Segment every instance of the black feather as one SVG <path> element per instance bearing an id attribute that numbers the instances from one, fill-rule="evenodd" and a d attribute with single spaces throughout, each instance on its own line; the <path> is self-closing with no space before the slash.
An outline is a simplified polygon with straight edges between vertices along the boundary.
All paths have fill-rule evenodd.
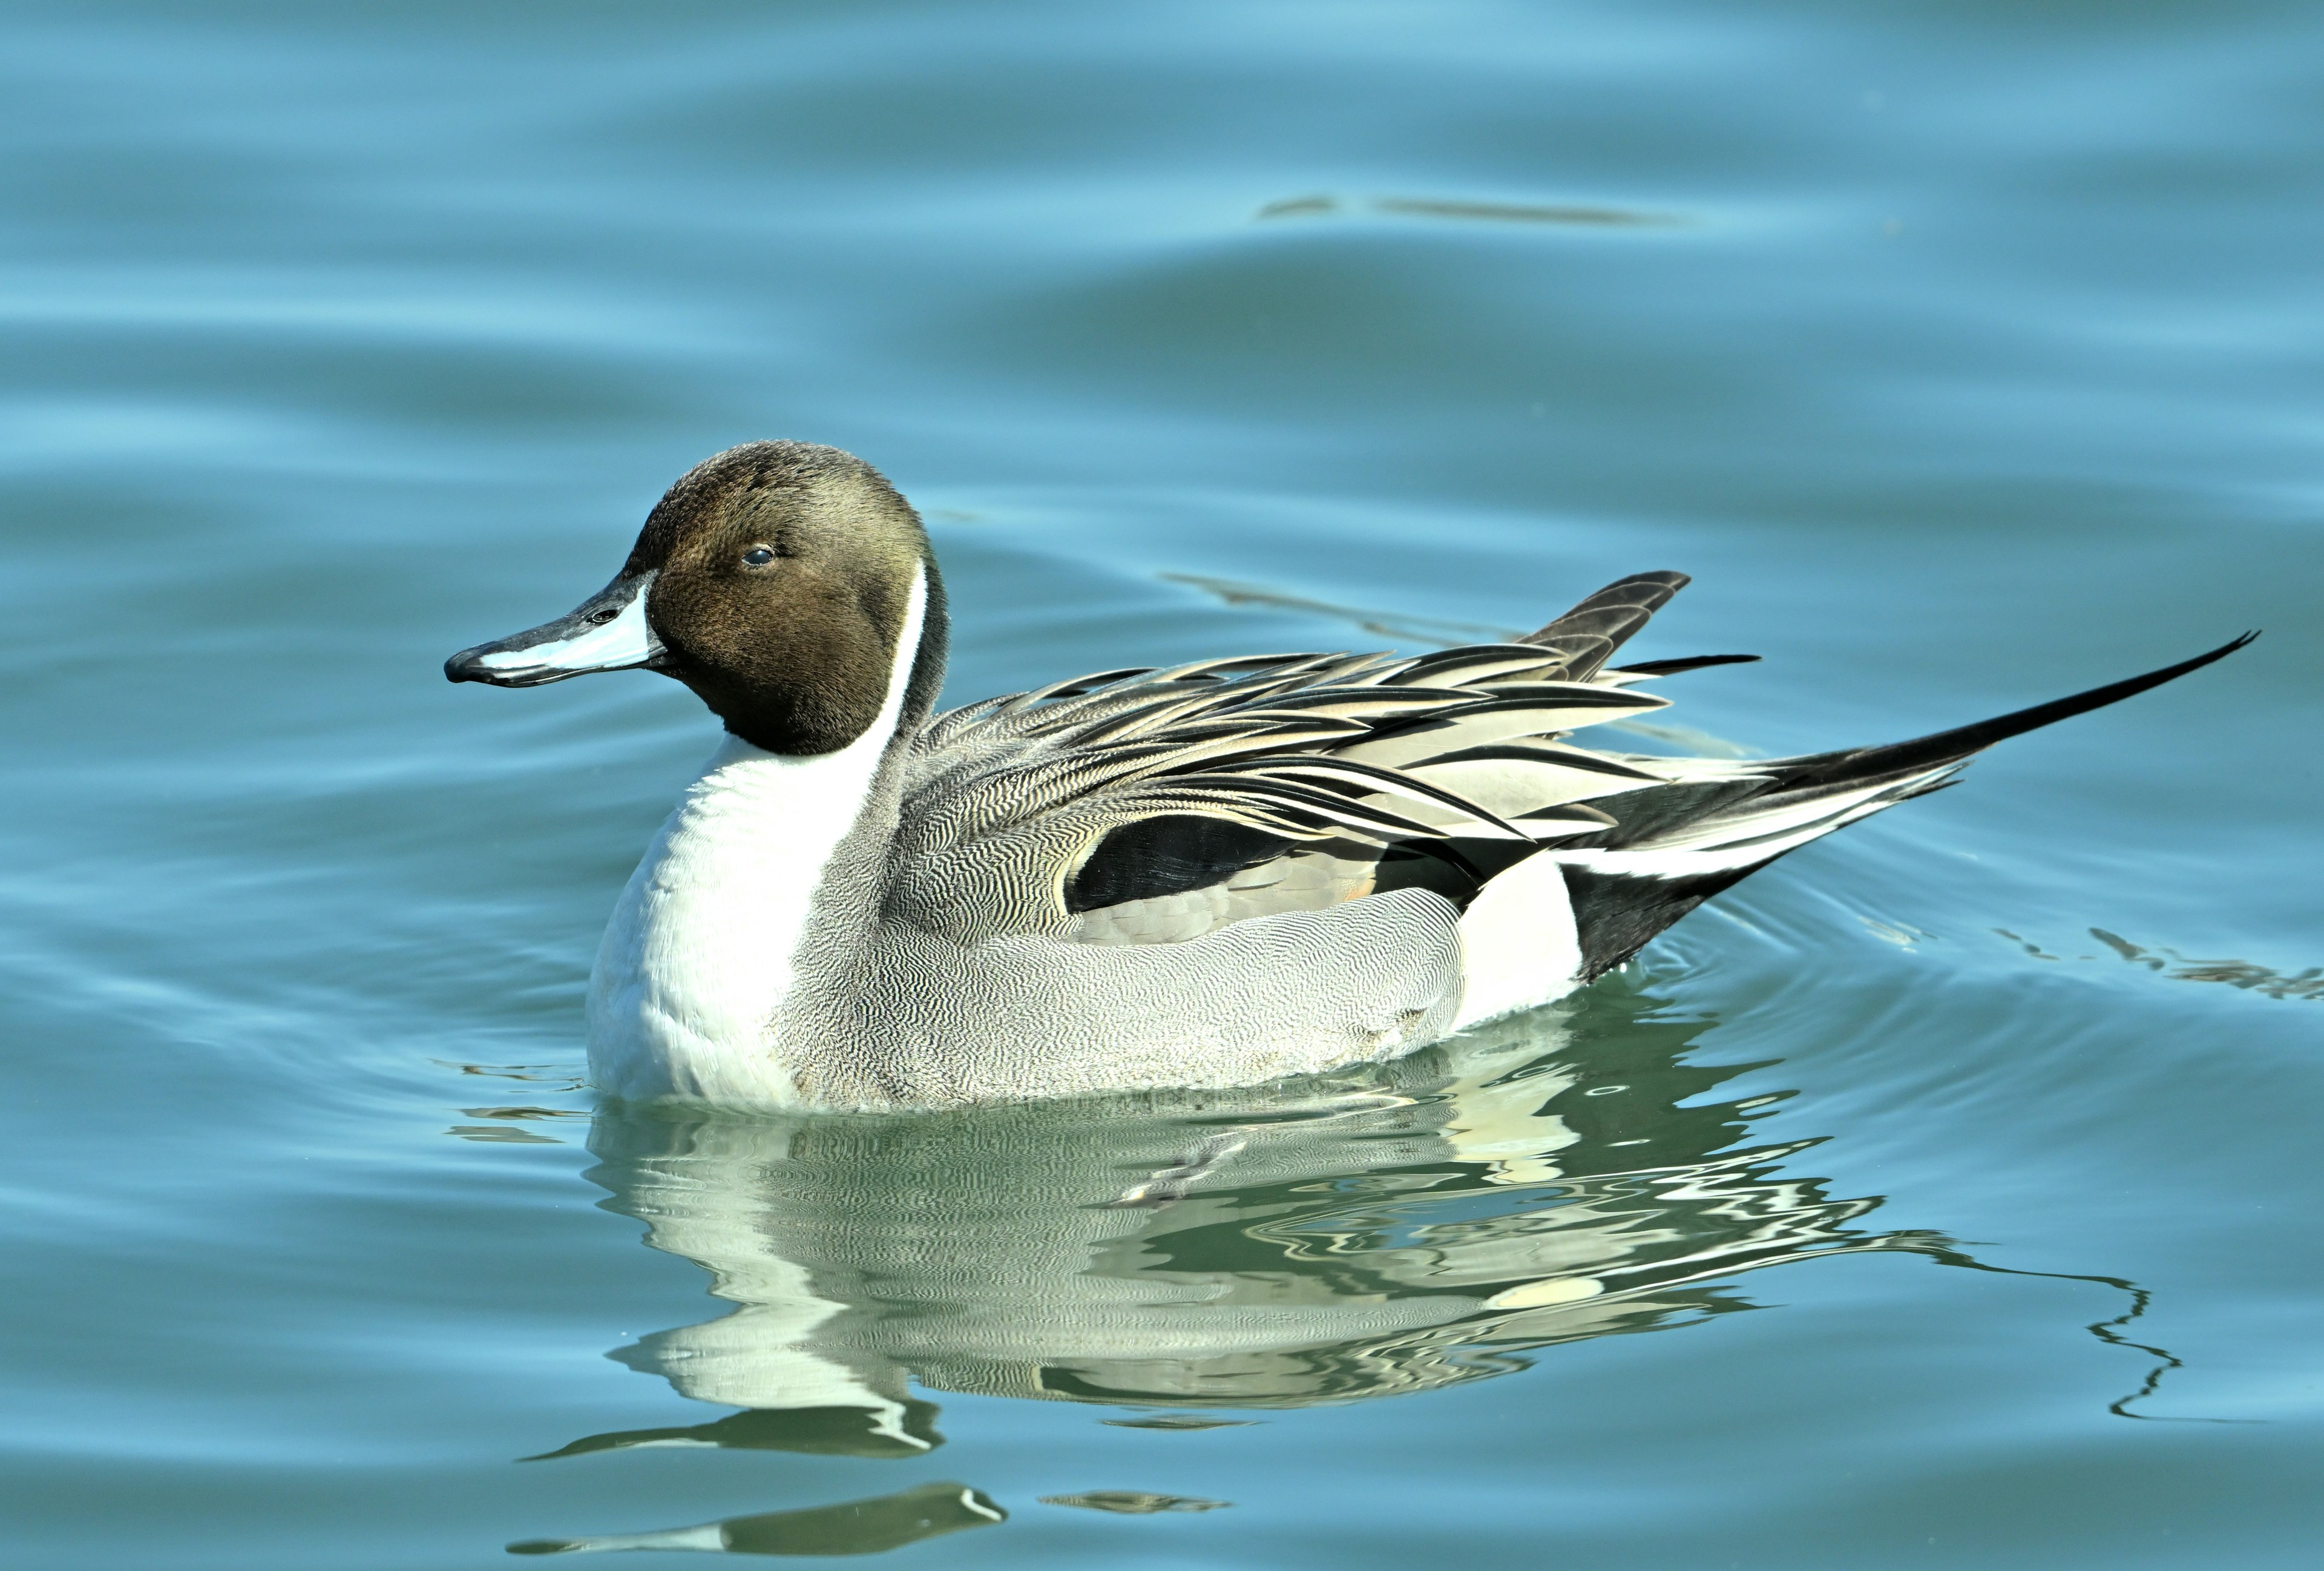
<path id="1" fill-rule="evenodd" d="M 1712 780 L 1666 783 L 1591 799 L 1590 805 L 1615 818 L 1615 827 L 1599 834 L 1582 836 L 1565 843 L 1565 849 L 1619 849 L 1686 826 L 1727 809 L 1745 803 L 1764 791 L 1769 782 L 1758 777 L 1736 780 Z"/>
<path id="2" fill-rule="evenodd" d="M 1778 779 L 1778 789 L 1856 784 L 1885 775 L 1902 775 L 1965 759 L 1999 741 L 2127 698 L 2218 661 L 2247 645 L 2259 634 L 2248 632 L 2210 652 L 2156 670 L 1980 722 L 1896 744 L 1858 748 L 1774 762 L 1766 766 Z"/>
<path id="3" fill-rule="evenodd" d="M 1643 676 L 1663 676 L 1729 664 L 1757 662 L 1763 657 L 1748 654 L 1722 654 L 1683 658 L 1662 661 L 1633 662 L 1618 669 L 1626 673 Z"/>
<path id="4" fill-rule="evenodd" d="M 1106 835 L 1080 868 L 1067 880 L 1064 893 L 1066 910 L 1076 913 L 1127 901 L 1179 893 L 1220 883 L 1246 868 L 1284 853 L 1293 843 L 1288 839 L 1222 819 L 1194 814 L 1172 814 L 1146 818 L 1117 827 Z"/>
<path id="5" fill-rule="evenodd" d="M 1606 586 L 1519 642 L 1563 649 L 1567 640 L 1593 642 L 1568 652 L 1569 665 L 1574 676 L 1586 678 L 1691 580 L 1688 575 L 1669 570 L 1634 575 Z M 1604 648 L 1593 647 L 1597 640 L 1603 640 Z"/>
<path id="6" fill-rule="evenodd" d="M 1653 938 L 1707 900 L 1739 881 L 1756 867 L 1675 878 L 1618 874 L 1567 864 L 1562 870 L 1572 907 L 1582 959 L 1579 979 L 1587 982 L 1627 962 Z"/>

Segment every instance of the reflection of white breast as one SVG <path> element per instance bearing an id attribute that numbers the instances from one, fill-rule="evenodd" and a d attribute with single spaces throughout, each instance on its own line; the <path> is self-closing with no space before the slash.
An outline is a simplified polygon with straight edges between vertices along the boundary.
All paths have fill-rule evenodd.
<path id="1" fill-rule="evenodd" d="M 638 1184 L 625 1194 L 626 1209 L 650 1224 L 649 1243 L 703 1265 L 713 1276 L 712 1294 L 740 1306 L 727 1317 L 660 1334 L 650 1340 L 651 1363 L 683 1397 L 745 1409 L 853 1408 L 873 1414 L 872 1431 L 921 1450 L 928 1443 L 905 1432 L 900 1397 L 874 1390 L 859 1372 L 816 1345 L 819 1332 L 847 1306 L 816 1295 L 805 1267 L 779 1253 L 767 1227 L 767 1199 L 752 1178 L 783 1159 L 791 1126 L 777 1122 L 741 1122 L 696 1125 L 686 1160 L 641 1167 Z"/>

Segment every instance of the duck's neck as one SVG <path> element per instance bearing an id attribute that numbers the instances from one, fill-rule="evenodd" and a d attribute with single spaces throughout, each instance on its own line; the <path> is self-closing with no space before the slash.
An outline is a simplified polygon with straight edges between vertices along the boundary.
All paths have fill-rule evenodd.
<path id="1" fill-rule="evenodd" d="M 863 735 L 837 752 L 810 756 L 778 755 L 729 735 L 659 831 L 620 900 L 597 956 L 588 1005 L 592 1077 L 601 1092 L 634 1100 L 669 1095 L 762 1106 L 792 1105 L 798 1093 L 769 1034 L 797 977 L 800 950 L 810 932 L 835 917 L 817 903 L 836 852 L 866 818 L 896 813 L 895 767 L 927 710 L 922 667 L 930 596 L 925 576 L 914 585 L 881 710 Z"/>

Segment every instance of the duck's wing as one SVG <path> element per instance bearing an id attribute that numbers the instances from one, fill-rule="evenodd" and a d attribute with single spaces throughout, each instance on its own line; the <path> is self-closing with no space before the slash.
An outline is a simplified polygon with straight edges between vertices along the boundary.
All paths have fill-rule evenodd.
<path id="1" fill-rule="evenodd" d="M 1380 654 L 1284 654 L 1104 672 L 983 702 L 936 717 L 917 740 L 904 793 L 889 914 L 964 941 L 1032 931 L 1101 945 L 1185 941 L 1249 917 L 1330 907 L 1379 892 L 1419 885 L 1463 905 L 1495 874 L 1542 848 L 1618 827 L 1594 799 L 1670 786 L 1758 778 L 1748 765 L 1587 750 L 1561 740 L 1579 729 L 1646 715 L 1667 702 L 1633 688 L 1640 679 L 1738 656 L 1609 670 L 1605 661 L 1686 579 L 1673 572 L 1624 578 L 1524 640 L 1399 658 Z"/>
<path id="2" fill-rule="evenodd" d="M 1688 580 L 1674 572 L 1620 579 L 1525 639 L 1398 659 L 1379 654 L 1272 655 L 1099 674 L 958 709 L 934 721 L 918 739 L 906 794 L 890 914 L 963 940 L 1034 931 L 1094 945 L 1185 942 L 1251 917 L 1328 908 L 1391 890 L 1429 889 L 1463 909 L 1498 875 L 1538 855 L 1555 864 L 1579 953 L 1574 979 L 1585 981 L 1619 964 L 1703 900 L 1801 845 L 1949 781 L 1971 757 L 1993 743 L 2132 696 L 2224 658 L 2255 634 L 2163 669 L 1992 719 L 1904 743 L 1767 762 L 1655 756 L 1576 745 L 1570 734 L 1665 707 L 1637 682 L 1755 656 L 1720 656 L 1609 666 L 1619 646 Z"/>

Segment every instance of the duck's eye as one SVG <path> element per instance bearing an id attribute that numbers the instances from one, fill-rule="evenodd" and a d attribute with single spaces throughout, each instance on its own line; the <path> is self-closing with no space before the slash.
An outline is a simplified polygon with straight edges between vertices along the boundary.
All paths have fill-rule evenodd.
<path id="1" fill-rule="evenodd" d="M 742 553 L 742 560 L 746 565 L 752 567 L 763 567 L 772 562 L 776 557 L 775 550 L 762 544 L 751 547 Z"/>

